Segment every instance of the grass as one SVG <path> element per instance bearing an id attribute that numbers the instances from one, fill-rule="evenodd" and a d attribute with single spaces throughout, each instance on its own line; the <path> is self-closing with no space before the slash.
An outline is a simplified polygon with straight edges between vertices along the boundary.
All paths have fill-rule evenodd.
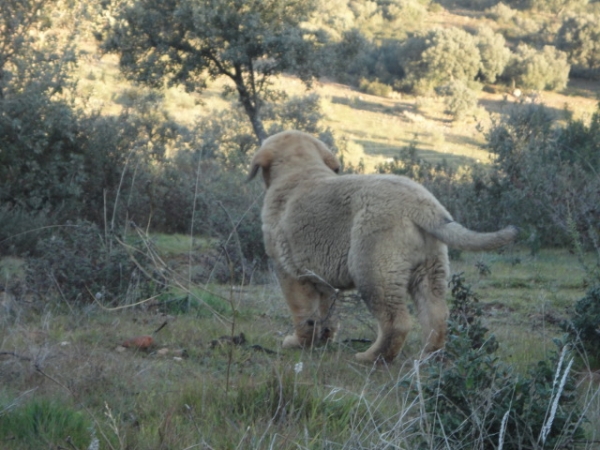
<path id="1" fill-rule="evenodd" d="M 281 338 L 290 332 L 290 320 L 276 283 L 241 287 L 211 286 L 212 295 L 197 286 L 190 303 L 173 290 L 167 309 L 154 302 L 135 309 L 107 311 L 93 305 L 73 308 L 34 308 L 26 303 L 12 306 L 29 312 L 5 318 L 0 333 L 0 376 L 3 380 L 0 409 L 0 440 L 3 450 L 34 448 L 39 445 L 69 448 L 68 435 L 77 448 L 88 448 L 96 437 L 104 449 L 212 448 L 407 448 L 418 431 L 419 403 L 413 395 L 417 373 L 413 362 L 420 354 L 419 330 L 414 330 L 397 361 L 389 367 L 375 368 L 355 362 L 353 354 L 363 345 L 349 340 L 374 337 L 374 321 L 361 303 L 347 295 L 338 304 L 343 324 L 337 341 L 327 347 L 302 351 L 280 350 Z M 503 254 L 464 254 L 451 264 L 454 272 L 464 272 L 466 280 L 481 297 L 486 325 L 500 342 L 500 357 L 524 375 L 537 361 L 548 358 L 555 348 L 551 340 L 563 334 L 554 319 L 568 317 L 568 308 L 585 292 L 583 271 L 568 251 L 542 250 L 535 256 L 518 247 Z M 156 237 L 155 241 L 167 259 L 188 251 L 189 239 Z M 30 423 L 34 408 L 49 411 L 56 420 L 22 434 L 20 423 Z M 155 345 L 147 351 L 128 349 L 121 351 L 119 345 L 131 337 L 150 334 L 154 337 Z M 598 383 L 594 381 L 581 391 L 587 405 L 597 410 Z M 243 333 L 247 342 L 235 346 L 221 336 Z M 200 299 L 218 310 L 221 320 L 203 308 Z M 600 432 L 596 421 L 587 426 L 591 437 Z M 165 321 L 168 325 L 154 333 Z"/>

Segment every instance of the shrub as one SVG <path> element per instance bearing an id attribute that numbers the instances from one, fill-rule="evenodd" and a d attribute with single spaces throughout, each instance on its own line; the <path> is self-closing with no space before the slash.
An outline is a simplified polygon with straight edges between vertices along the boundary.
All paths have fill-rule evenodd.
<path id="1" fill-rule="evenodd" d="M 566 53 L 558 50 L 552 46 L 545 46 L 539 51 L 525 44 L 519 44 L 509 62 L 502 76 L 516 86 L 527 89 L 540 90 L 561 90 L 567 85 L 570 66 L 567 61 Z"/>
<path id="2" fill-rule="evenodd" d="M 446 108 L 445 112 L 451 115 L 454 119 L 459 120 L 463 118 L 477 106 L 477 93 L 466 86 L 463 82 L 457 81 L 453 81 L 445 85 L 439 86 L 436 90 L 437 94 L 444 96 L 444 101 Z"/>
<path id="3" fill-rule="evenodd" d="M 577 244 L 588 248 L 593 245 L 598 249 L 596 225 L 599 216 L 596 206 L 600 200 L 599 195 L 600 179 L 592 173 L 597 170 L 597 158 L 585 152 L 585 146 L 581 146 L 581 153 L 576 150 L 579 143 L 587 143 L 589 149 L 595 149 L 596 127 L 593 123 L 589 128 L 577 122 L 571 123 L 565 128 L 558 126 L 554 117 L 546 107 L 538 105 L 517 105 L 502 119 L 494 122 L 487 135 L 489 150 L 496 155 L 492 177 L 486 188 L 491 195 L 498 214 L 535 231 L 543 244 L 563 245 L 573 242 L 574 235 L 578 236 Z"/>
<path id="4" fill-rule="evenodd" d="M 61 300 L 71 304 L 84 304 L 93 303 L 96 299 L 105 304 L 130 304 L 140 299 L 147 298 L 164 288 L 164 280 L 160 272 L 155 271 L 153 266 L 146 258 L 147 252 L 141 247 L 136 249 L 134 245 L 120 243 L 124 238 L 108 232 L 104 233 L 94 224 L 82 221 L 67 224 L 54 230 L 52 236 L 40 240 L 36 249 L 38 256 L 27 258 L 26 267 L 28 286 L 41 301 Z"/>
<path id="5" fill-rule="evenodd" d="M 362 78 L 359 83 L 359 90 L 367 94 L 377 96 L 384 97 L 388 97 L 391 95 L 392 89 L 390 86 L 383 83 L 376 79 L 372 81 Z"/>
<path id="6" fill-rule="evenodd" d="M 0 254 L 13 255 L 18 254 L 33 253 L 37 240 L 47 232 L 47 227 L 51 221 L 45 212 L 31 212 L 24 209 L 25 208 L 0 207 Z"/>
<path id="7" fill-rule="evenodd" d="M 427 378 L 422 384 L 422 395 L 430 429 L 419 448 L 464 448 L 466 442 L 470 448 L 486 449 L 507 448 L 556 448 L 575 449 L 585 438 L 582 426 L 583 419 L 579 410 L 575 393 L 575 381 L 570 369 L 572 364 L 567 362 L 568 352 L 564 350 L 560 357 L 549 361 L 541 361 L 525 376 L 514 373 L 511 367 L 501 362 L 495 354 L 497 345 L 493 336 L 487 336 L 487 330 L 481 321 L 476 297 L 465 283 L 461 275 L 453 277 L 451 284 L 453 297 L 449 323 L 449 334 L 443 362 L 431 362 L 427 369 Z"/>
<path id="8" fill-rule="evenodd" d="M 565 160 L 572 164 L 577 164 L 581 165 L 583 169 L 592 173 L 600 171 L 600 103 L 598 103 L 597 109 L 592 116 L 589 121 L 569 119 L 566 125 L 561 131 L 559 135 L 557 144 L 561 155 Z"/>
<path id="9" fill-rule="evenodd" d="M 577 301 L 571 319 L 562 326 L 568 331 L 574 344 L 582 349 L 587 355 L 587 357 L 593 359 L 596 363 L 600 362 L 600 285 L 596 285 L 589 289 L 584 297 Z"/>
<path id="10" fill-rule="evenodd" d="M 479 74 L 479 78 L 485 82 L 494 83 L 498 76 L 502 74 L 510 58 L 511 53 L 506 44 L 504 37 L 500 34 L 495 32 L 488 26 L 482 26 L 477 31 L 476 37 L 481 59 L 481 64 Z"/>
<path id="11" fill-rule="evenodd" d="M 454 80 L 468 83 L 474 80 L 481 67 L 481 58 L 475 37 L 459 28 L 434 29 L 425 34 L 418 35 L 407 40 L 402 49 L 402 64 L 407 75 L 405 83 L 408 88 L 418 92 L 429 92 L 436 87 Z"/>
<path id="12" fill-rule="evenodd" d="M 555 39 L 557 48 L 567 53 L 569 61 L 572 65 L 572 74 L 594 78 L 600 78 L 600 18 L 596 15 L 589 15 L 569 16 L 564 19 Z"/>
<path id="13" fill-rule="evenodd" d="M 486 10 L 486 16 L 498 22 L 508 22 L 514 18 L 517 12 L 502 2 L 500 2 L 495 5 L 491 7 Z"/>

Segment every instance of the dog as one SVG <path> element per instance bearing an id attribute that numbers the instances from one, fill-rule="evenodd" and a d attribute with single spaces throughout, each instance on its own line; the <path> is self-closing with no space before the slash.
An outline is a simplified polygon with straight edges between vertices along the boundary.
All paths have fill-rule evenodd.
<path id="1" fill-rule="evenodd" d="M 455 222 L 450 214 L 427 189 L 406 177 L 393 175 L 339 175 L 340 162 L 324 143 L 310 135 L 299 131 L 284 131 L 267 138 L 252 159 L 248 180 L 252 180 L 261 169 L 266 188 L 262 216 L 262 228 L 266 253 L 274 262 L 275 271 L 293 318 L 294 332 L 283 340 L 283 348 L 305 347 L 326 342 L 334 337 L 337 327 L 332 314 L 336 291 L 355 288 L 377 321 L 378 331 L 376 340 L 368 350 L 355 354 L 361 362 L 392 361 L 402 348 L 411 325 L 407 302 L 408 297 L 413 298 L 423 333 L 424 350 L 430 352 L 443 348 L 446 339 L 448 308 L 445 299 L 449 269 L 447 246 L 465 250 L 491 250 L 513 242 L 519 232 L 515 226 L 509 226 L 497 232 L 483 233 L 472 231 Z"/>

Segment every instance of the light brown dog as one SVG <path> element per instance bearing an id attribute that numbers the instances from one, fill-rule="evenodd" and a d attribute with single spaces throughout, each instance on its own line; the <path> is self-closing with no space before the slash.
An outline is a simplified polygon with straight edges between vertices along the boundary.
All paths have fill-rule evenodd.
<path id="1" fill-rule="evenodd" d="M 410 318 L 406 303 L 409 296 L 414 300 L 422 327 L 425 349 L 432 352 L 445 344 L 448 310 L 445 299 L 449 267 L 446 245 L 463 250 L 487 250 L 496 248 L 513 241 L 518 230 L 511 226 L 494 233 L 478 233 L 467 229 L 457 223 L 435 197 L 421 185 L 405 177 L 390 175 L 338 175 L 340 163 L 324 144 L 308 134 L 296 131 L 286 131 L 267 138 L 252 160 L 249 179 L 253 179 L 261 168 L 267 190 L 262 211 L 263 231 L 267 254 L 273 259 L 277 275 L 293 317 L 295 332 L 284 339 L 283 347 L 301 347 L 323 342 L 333 337 L 336 330 L 332 312 L 335 291 L 356 288 L 369 309 L 378 321 L 378 334 L 375 343 L 366 351 L 355 355 L 360 361 L 393 360 L 402 347 L 410 327 Z"/>

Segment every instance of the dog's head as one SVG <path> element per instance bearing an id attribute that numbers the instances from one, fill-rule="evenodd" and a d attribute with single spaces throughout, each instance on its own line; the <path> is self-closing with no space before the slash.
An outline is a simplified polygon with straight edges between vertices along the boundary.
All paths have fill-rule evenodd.
<path id="1" fill-rule="evenodd" d="M 285 131 L 274 135 L 265 140 L 255 155 L 251 163 L 248 181 L 253 179 L 261 168 L 266 187 L 269 186 L 283 166 L 299 167 L 316 169 L 325 168 L 336 173 L 340 171 L 340 163 L 336 156 L 319 140 L 306 133 L 298 131 Z"/>

